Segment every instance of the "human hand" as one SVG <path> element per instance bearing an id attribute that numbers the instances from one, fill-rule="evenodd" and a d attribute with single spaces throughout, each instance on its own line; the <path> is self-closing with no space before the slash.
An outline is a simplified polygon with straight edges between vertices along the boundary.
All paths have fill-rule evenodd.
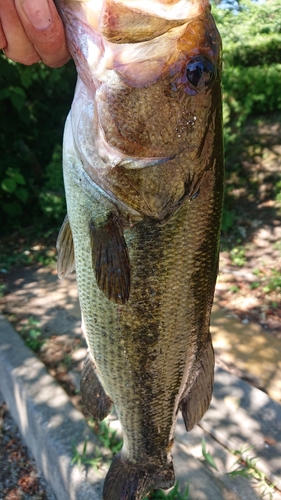
<path id="1" fill-rule="evenodd" d="M 4 49 L 5 54 L 8 58 L 26 65 L 30 65 L 41 60 L 45 64 L 52 67 L 58 67 L 63 65 L 69 60 L 70 56 L 67 48 L 63 24 L 54 4 L 52 0 L 0 0 L 0 49 Z"/>

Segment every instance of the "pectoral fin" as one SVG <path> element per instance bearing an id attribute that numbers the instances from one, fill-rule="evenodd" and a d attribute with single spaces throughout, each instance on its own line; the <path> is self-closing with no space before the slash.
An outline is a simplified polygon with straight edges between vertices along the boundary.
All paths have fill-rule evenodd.
<path id="1" fill-rule="evenodd" d="M 214 377 L 214 354 L 211 339 L 204 353 L 198 364 L 197 373 L 192 385 L 185 394 L 180 404 L 183 417 L 187 431 L 190 431 L 202 418 L 209 407 L 212 396 Z"/>
<path id="2" fill-rule="evenodd" d="M 123 231 L 117 217 L 111 213 L 106 224 L 102 226 L 96 226 L 92 220 L 90 224 L 90 231 L 92 247 L 92 264 L 95 274 L 98 286 L 104 293 L 108 299 L 116 303 L 124 304 L 128 301 L 130 290 L 130 264 L 127 246 L 124 238 Z"/>
<path id="3" fill-rule="evenodd" d="M 74 271 L 75 267 L 74 249 L 72 233 L 68 217 L 68 215 L 66 215 L 58 236 L 56 245 L 58 253 L 57 267 L 58 277 L 61 279 L 63 279 Z"/>
<path id="4" fill-rule="evenodd" d="M 83 368 L 81 375 L 80 383 L 80 387 L 83 404 L 90 415 L 99 420 L 103 420 L 111 411 L 112 403 L 111 399 L 106 394 L 98 377 L 95 366 L 91 358 L 90 354 L 88 354 L 85 360 Z"/>

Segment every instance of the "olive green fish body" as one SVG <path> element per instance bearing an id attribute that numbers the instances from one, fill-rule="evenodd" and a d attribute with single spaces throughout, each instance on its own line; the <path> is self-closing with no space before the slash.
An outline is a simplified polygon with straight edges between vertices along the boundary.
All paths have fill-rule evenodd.
<path id="1" fill-rule="evenodd" d="M 212 393 L 214 360 L 209 324 L 218 264 L 218 252 L 223 186 L 219 38 L 210 14 L 206 9 L 182 29 L 182 19 L 173 21 L 167 32 L 178 52 L 163 61 L 159 55 L 153 70 L 146 68 L 146 82 L 137 83 L 131 67 L 122 68 L 119 55 L 119 69 L 93 71 L 93 85 L 89 84 L 89 70 L 85 56 L 75 61 L 81 78 L 66 126 L 64 141 L 64 176 L 68 215 L 58 239 L 59 256 L 58 267 L 61 278 L 72 270 L 75 262 L 84 330 L 90 351 L 82 376 L 81 389 L 86 406 L 95 417 L 104 418 L 109 412 L 113 401 L 123 430 L 124 444 L 122 450 L 114 459 L 106 479 L 103 494 L 103 500 L 141 500 L 151 489 L 159 487 L 168 488 L 174 483 L 174 475 L 171 452 L 177 413 L 181 407 L 187 430 L 192 429 L 208 408 Z M 75 47 L 78 43 L 76 23 L 68 25 L 68 37 Z M 106 25 L 106 36 L 117 36 L 111 25 Z M 193 86 L 189 87 L 184 70 L 187 66 Z M 61 1 L 62 14 L 66 24 L 72 19 L 65 15 Z M 103 43 L 95 30 L 95 44 Z M 85 54 L 86 43 L 81 41 L 81 52 Z M 126 41 L 122 49 L 133 50 Z M 132 61 L 133 67 L 140 76 L 139 68 Z"/>

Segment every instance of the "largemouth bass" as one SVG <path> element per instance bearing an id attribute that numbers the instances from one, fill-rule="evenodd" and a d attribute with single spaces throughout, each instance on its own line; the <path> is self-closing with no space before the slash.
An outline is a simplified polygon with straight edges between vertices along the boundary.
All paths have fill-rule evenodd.
<path id="1" fill-rule="evenodd" d="M 74 100 L 65 128 L 63 169 L 68 213 L 58 238 L 58 271 L 61 279 L 73 270 L 75 261 L 83 327 L 89 349 L 81 380 L 81 390 L 85 405 L 94 417 L 102 419 L 110 412 L 113 402 L 122 427 L 124 442 L 121 452 L 114 458 L 104 484 L 103 500 L 141 500 L 152 488 L 170 488 L 174 482 L 172 454 L 173 437 L 177 414 L 181 408 L 187 430 L 191 430 L 208 408 L 212 394 L 214 359 L 209 324 L 218 264 L 218 251 L 223 189 L 220 39 L 207 0 L 56 0 L 64 22 L 70 51 L 76 64 L 78 79 Z"/>

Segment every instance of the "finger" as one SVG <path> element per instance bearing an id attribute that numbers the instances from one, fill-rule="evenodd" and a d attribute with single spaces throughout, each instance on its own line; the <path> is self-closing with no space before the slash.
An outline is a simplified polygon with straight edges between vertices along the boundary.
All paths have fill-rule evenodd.
<path id="1" fill-rule="evenodd" d="M 7 45 L 7 41 L 2 27 L 1 20 L 0 21 L 0 50 L 5 48 Z"/>
<path id="2" fill-rule="evenodd" d="M 6 56 L 14 61 L 29 65 L 39 61 L 40 57 L 27 36 L 17 13 L 13 0 L 0 0 L 0 15 L 2 30 L 1 41 L 5 41 L 4 48 L 3 46 Z"/>
<path id="3" fill-rule="evenodd" d="M 67 47 L 63 24 L 52 0 L 15 0 L 17 11 L 27 35 L 44 63 L 52 67 L 57 67 L 66 63 L 70 57 Z"/>

